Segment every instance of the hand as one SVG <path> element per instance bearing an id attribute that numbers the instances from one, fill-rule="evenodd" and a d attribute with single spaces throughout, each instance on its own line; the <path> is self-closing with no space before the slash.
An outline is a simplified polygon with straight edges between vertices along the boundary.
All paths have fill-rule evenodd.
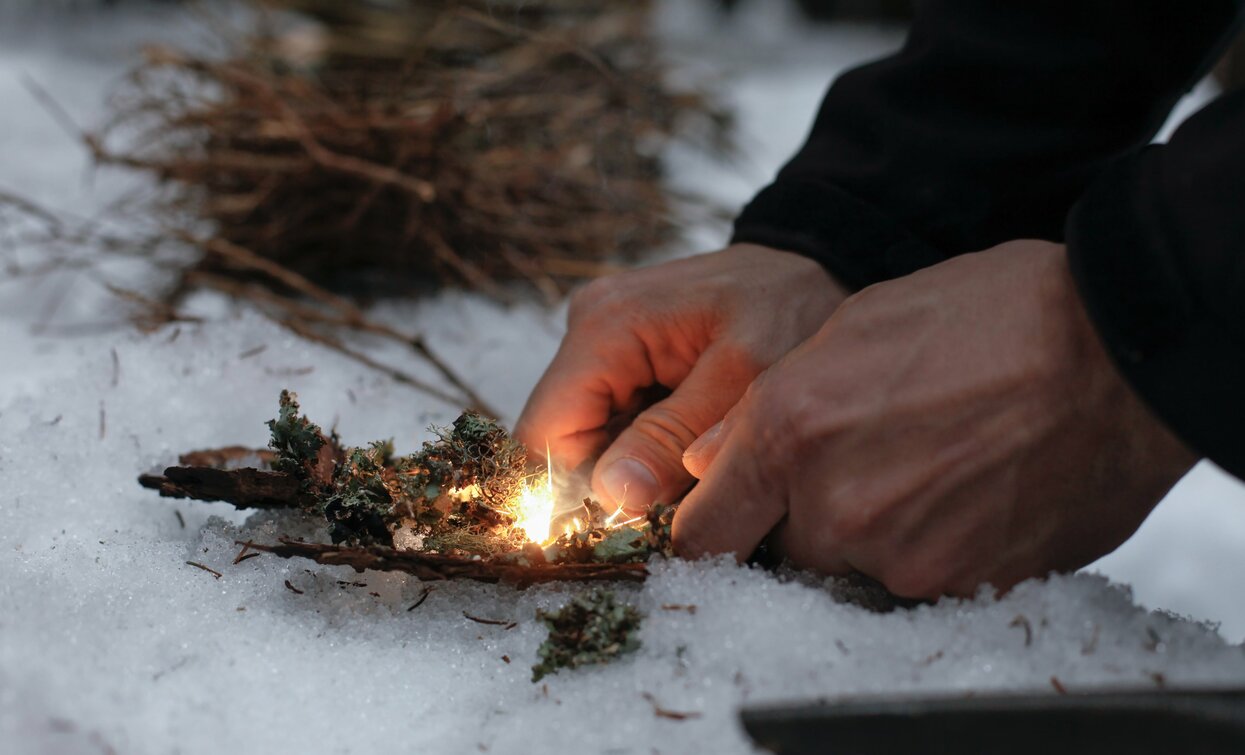
<path id="1" fill-rule="evenodd" d="M 516 426 L 516 436 L 536 450 L 548 446 L 559 463 L 573 467 L 606 449 L 593 471 L 593 489 L 602 500 L 640 513 L 655 501 L 674 501 L 692 482 L 680 459 L 688 444 L 723 417 L 757 375 L 817 330 L 846 294 L 816 262 L 794 254 L 741 243 L 721 251 L 595 280 L 576 293 L 570 304 L 567 333 L 556 356 L 534 390 Z M 610 446 L 606 426 L 616 415 L 631 411 L 640 392 L 657 384 L 674 392 L 640 413 Z"/>
<path id="2" fill-rule="evenodd" d="M 688 450 L 687 467 L 703 479 L 684 501 L 674 521 L 674 546 L 685 555 L 732 552 L 744 558 L 772 531 L 776 548 L 799 565 L 830 573 L 859 570 L 901 596 L 935 598 L 944 593 L 970 595 L 985 581 L 1003 590 L 1024 579 L 1079 567 L 1112 550 L 1129 536 L 1196 458 L 1134 396 L 1108 359 L 1074 289 L 1063 246 L 1039 241 L 1019 241 L 955 259 L 897 280 L 873 286 L 847 300 L 819 332 L 756 381 L 716 434 Z"/>

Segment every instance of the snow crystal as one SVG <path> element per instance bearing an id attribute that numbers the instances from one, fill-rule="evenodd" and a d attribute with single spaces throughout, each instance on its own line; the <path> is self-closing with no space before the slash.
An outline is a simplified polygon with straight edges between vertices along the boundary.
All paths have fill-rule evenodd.
<path id="1" fill-rule="evenodd" d="M 0 413 L 0 471 L 5 497 L 0 517 L 0 736 L 37 750 L 68 751 L 99 742 L 122 752 L 265 750 L 496 752 L 748 752 L 735 716 L 740 705 L 909 691 L 1034 690 L 1052 693 L 1051 676 L 1070 689 L 1239 682 L 1245 678 L 1245 655 L 1206 626 L 1137 608 L 1125 589 L 1086 574 L 1024 584 L 1002 599 L 952 600 L 881 616 L 835 602 L 826 587 L 724 562 L 659 562 L 646 585 L 618 587 L 620 595 L 647 613 L 639 652 L 607 666 L 559 673 L 534 686 L 529 672 L 545 630 L 534 612 L 559 606 L 574 587 L 513 588 L 469 583 L 424 583 L 402 574 L 363 573 L 264 555 L 234 564 L 238 540 L 270 541 L 282 534 L 324 537 L 288 513 L 244 515 L 225 505 L 166 500 L 136 486 L 134 477 L 187 449 L 234 443 L 262 445 L 279 388 L 296 388 L 313 417 L 340 415 L 347 442 L 393 434 L 409 449 L 419 440 L 411 428 L 450 417 L 413 391 L 384 382 L 333 352 L 294 339 L 256 316 L 201 326 L 171 326 L 148 337 L 128 336 L 84 359 L 80 369 L 45 384 L 38 399 L 19 399 Z M 665 708 L 699 715 L 682 721 L 659 719 L 647 694 Z M 514 629 L 472 622 L 464 616 L 519 622 Z"/>
<path id="2" fill-rule="evenodd" d="M 559 672 L 534 685 L 529 672 L 545 630 L 534 613 L 559 606 L 576 587 L 542 586 L 523 591 L 473 583 L 425 583 L 401 574 L 362 573 L 265 555 L 234 563 L 238 540 L 270 541 L 281 534 L 324 536 L 289 513 L 242 514 L 223 504 L 166 500 L 136 485 L 135 476 L 168 463 L 185 450 L 235 444 L 263 446 L 279 390 L 297 390 L 306 412 L 355 443 L 393 435 L 400 451 L 416 448 L 428 424 L 450 421 L 460 407 L 444 405 L 209 296 L 190 303 L 205 325 L 171 325 L 146 337 L 100 322 L 102 303 L 77 281 L 63 289 L 73 333 L 30 334 L 49 314 L 24 281 L 0 281 L 0 741 L 25 752 L 463 752 L 740 753 L 752 751 L 736 721 L 740 706 L 875 694 L 1028 690 L 1053 694 L 1052 677 L 1068 689 L 1243 683 L 1245 654 L 1208 625 L 1139 607 L 1125 588 L 1086 573 L 1024 583 L 1001 599 L 951 600 L 880 616 L 834 600 L 834 592 L 815 579 L 787 579 L 727 562 L 658 562 L 645 585 L 617 587 L 618 595 L 647 613 L 640 651 L 606 666 Z M 751 162 L 729 178 L 682 152 L 670 156 L 683 185 L 717 188 L 725 202 L 743 201 L 799 142 L 826 79 L 846 66 L 897 44 L 895 31 L 844 27 L 816 33 L 766 15 L 777 3 L 751 2 L 736 23 L 717 27 L 690 2 L 668 2 L 677 40 L 710 39 L 720 49 L 707 57 L 729 73 Z M 167 18 L 149 10 L 138 27 L 120 19 L 74 31 L 42 27 L 35 42 L 0 31 L 0 100 L 6 104 L 0 139 L 8 149 L 0 184 L 85 213 L 102 201 L 76 181 L 81 167 L 19 82 L 29 72 L 89 123 L 106 81 L 118 72 L 114 56 Z M 1229 507 L 1245 499 L 1240 485 L 1203 468 L 1186 480 L 1135 540 L 1102 564 L 1146 586 L 1145 602 L 1236 619 L 1235 638 L 1245 632 L 1245 618 L 1222 605 L 1239 582 L 1245 513 L 1228 525 Z M 559 341 L 561 315 L 522 304 L 507 308 L 464 294 L 446 294 L 415 304 L 387 304 L 373 314 L 389 324 L 420 331 L 512 420 Z M 363 341 L 358 345 L 381 361 L 431 379 L 432 374 L 401 346 Z M 749 41 L 750 30 L 769 24 L 783 43 Z M 653 705 L 697 715 L 680 721 L 656 717 Z M 513 629 L 473 622 L 464 616 L 517 622 Z M 707 231 L 698 244 L 722 241 Z"/>

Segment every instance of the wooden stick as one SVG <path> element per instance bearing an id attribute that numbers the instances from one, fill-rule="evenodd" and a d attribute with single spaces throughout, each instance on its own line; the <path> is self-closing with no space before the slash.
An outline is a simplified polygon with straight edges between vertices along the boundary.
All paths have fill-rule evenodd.
<path id="1" fill-rule="evenodd" d="M 250 468 L 227 470 L 196 466 L 177 466 L 164 469 L 163 475 L 141 475 L 138 482 L 144 487 L 158 491 L 162 497 L 228 502 L 240 509 L 252 508 L 267 509 L 296 507 L 310 502 L 310 498 L 296 479 L 284 473 Z"/>
<path id="2" fill-rule="evenodd" d="M 354 547 L 303 542 L 282 538 L 277 545 L 265 545 L 240 540 L 238 544 L 286 558 L 306 558 L 325 565 L 348 565 L 358 572 L 369 570 L 406 572 L 427 581 L 463 579 L 492 583 L 506 583 L 522 589 L 534 584 L 563 581 L 584 582 L 615 581 L 641 582 L 647 578 L 648 572 L 644 564 L 608 564 L 592 563 L 570 564 L 536 564 L 530 565 L 397 550 L 383 546 Z"/>

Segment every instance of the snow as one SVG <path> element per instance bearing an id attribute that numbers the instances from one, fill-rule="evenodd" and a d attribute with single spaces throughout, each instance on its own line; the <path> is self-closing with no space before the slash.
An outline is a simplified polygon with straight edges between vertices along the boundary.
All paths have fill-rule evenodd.
<path id="1" fill-rule="evenodd" d="M 232 565 L 238 539 L 270 540 L 279 534 L 316 534 L 285 515 L 239 513 L 226 505 L 164 500 L 136 486 L 135 475 L 169 462 L 181 451 L 228 444 L 263 445 L 280 388 L 296 389 L 309 416 L 336 426 L 349 443 L 394 436 L 400 450 L 415 448 L 429 423 L 449 421 L 457 412 L 323 348 L 298 340 L 254 313 L 202 296 L 192 307 L 208 321 L 140 335 L 117 322 L 117 310 L 90 279 L 78 277 L 38 285 L 0 278 L 0 737 L 15 752 L 492 752 L 750 752 L 735 716 L 740 705 L 869 694 L 1004 690 L 1052 691 L 1052 676 L 1068 688 L 1242 683 L 1245 671 L 1244 635 L 1245 611 L 1232 600 L 1245 565 L 1245 489 L 1206 464 L 1184 480 L 1132 541 L 1095 566 L 1136 591 L 1087 573 L 1024 584 L 999 601 L 985 595 L 881 616 L 838 603 L 817 580 L 787 580 L 724 562 L 657 563 L 647 584 L 617 589 L 648 614 L 639 653 L 608 666 L 560 673 L 534 686 L 529 672 L 544 631 L 534 611 L 559 605 L 574 587 L 541 587 L 522 592 L 497 586 L 438 583 L 423 605 L 408 612 L 427 585 L 403 575 L 364 573 L 265 556 Z M 714 24 L 694 2 L 667 6 L 671 45 L 704 67 L 718 66 L 737 106 L 748 163 L 713 168 L 686 151 L 671 154 L 682 185 L 710 187 L 727 202 L 743 202 L 799 142 L 831 74 L 899 43 L 895 31 L 851 26 L 811 31 L 767 4 L 746 4 L 742 17 L 695 40 L 694 30 Z M 26 73 L 75 106 L 74 116 L 90 123 L 138 34 L 173 34 L 170 11 L 144 11 L 74 29 L 36 20 L 27 39 L 0 25 L 1 184 L 83 215 L 99 209 L 125 182 L 105 174 L 84 186 L 84 160 L 32 101 L 19 80 Z M 505 307 L 459 292 L 416 303 L 384 305 L 374 316 L 426 334 L 511 421 L 558 343 L 562 314 L 525 303 Z M 427 376 L 427 370 L 395 345 L 363 343 L 379 359 Z M 645 692 L 666 709 L 701 714 L 684 722 L 657 718 Z M 1137 603 L 1224 622 L 1224 629 L 1148 609 Z M 470 622 L 462 613 L 519 622 L 513 630 Z M 698 244 L 721 243 L 720 229 L 700 232 Z M 58 310 L 46 306 L 62 289 L 70 293 Z M 662 605 L 696 605 L 695 614 Z M 186 561 L 216 569 L 220 579 Z"/>

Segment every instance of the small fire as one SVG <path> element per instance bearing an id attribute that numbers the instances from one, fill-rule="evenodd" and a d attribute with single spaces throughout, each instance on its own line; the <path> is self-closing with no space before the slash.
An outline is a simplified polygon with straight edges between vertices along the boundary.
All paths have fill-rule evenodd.
<path id="1" fill-rule="evenodd" d="M 572 535 L 591 526 L 591 522 L 582 520 L 577 515 L 564 524 L 562 533 L 552 533 L 552 527 L 557 507 L 557 499 L 552 471 L 548 471 L 525 481 L 513 505 L 515 521 L 511 528 L 521 531 L 528 542 L 544 546 L 560 535 Z M 604 528 L 610 530 L 631 525 L 644 520 L 644 515 L 619 521 L 625 510 L 620 506 L 604 523 Z M 550 458 L 547 450 L 546 458 Z"/>
<path id="2" fill-rule="evenodd" d="M 546 474 L 533 481 L 525 482 L 520 493 L 517 504 L 517 519 L 515 526 L 523 531 L 529 542 L 542 544 L 550 539 L 550 532 L 555 506 L 555 498 L 552 475 Z"/>

